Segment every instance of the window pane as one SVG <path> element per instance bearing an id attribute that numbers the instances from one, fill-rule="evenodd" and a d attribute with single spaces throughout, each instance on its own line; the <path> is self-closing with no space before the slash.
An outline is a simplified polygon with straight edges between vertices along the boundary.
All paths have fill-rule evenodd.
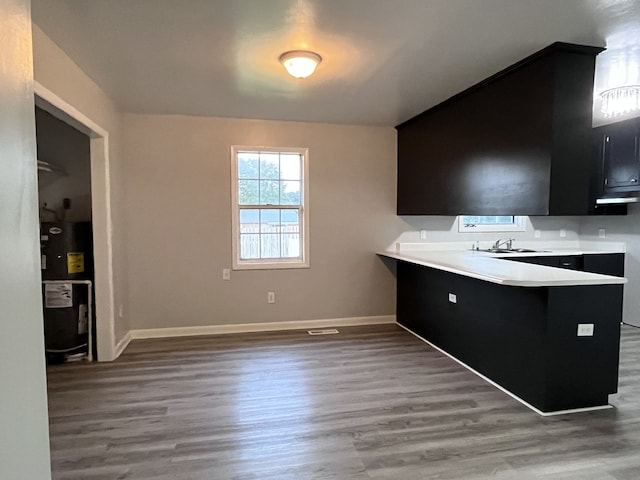
<path id="1" fill-rule="evenodd" d="M 251 209 L 244 209 L 240 211 L 240 233 L 259 233 L 259 210 Z"/>
<path id="2" fill-rule="evenodd" d="M 282 258 L 300 258 L 300 235 L 296 233 L 297 234 L 289 233 L 291 234 L 281 235 Z"/>
<path id="3" fill-rule="evenodd" d="M 279 179 L 279 153 L 268 153 L 260 152 L 260 179 Z"/>
<path id="4" fill-rule="evenodd" d="M 299 181 L 283 181 L 280 185 L 280 205 L 301 205 L 301 194 L 300 196 L 301 182 Z"/>
<path id="5" fill-rule="evenodd" d="M 238 154 L 238 178 L 247 179 L 259 179 L 259 157 L 257 152 L 243 152 Z"/>
<path id="6" fill-rule="evenodd" d="M 282 209 L 281 214 L 281 222 L 283 226 L 289 224 L 294 224 L 299 225 L 299 220 L 300 212 L 297 210 Z"/>
<path id="7" fill-rule="evenodd" d="M 261 180 L 260 183 L 260 205 L 276 205 L 280 204 L 279 191 L 279 182 L 270 180 Z"/>
<path id="8" fill-rule="evenodd" d="M 507 232 L 526 231 L 527 222 L 526 217 L 520 216 L 484 216 L 460 215 L 458 219 L 458 231 L 471 233 L 478 232 Z"/>
<path id="9" fill-rule="evenodd" d="M 300 212 L 296 210 L 281 210 L 281 242 L 282 258 L 300 258 Z"/>
<path id="10" fill-rule="evenodd" d="M 501 225 L 512 224 L 516 222 L 514 216 L 463 216 L 463 223 L 473 225 Z"/>
<path id="11" fill-rule="evenodd" d="M 255 209 L 240 209 L 240 223 L 259 223 L 259 210 Z"/>
<path id="12" fill-rule="evenodd" d="M 260 228 L 261 233 L 279 233 L 280 225 L 280 210 L 265 209 L 260 211 L 260 215 L 261 219 Z"/>
<path id="13" fill-rule="evenodd" d="M 260 235 L 256 234 L 240 234 L 240 259 L 244 260 L 253 259 L 260 259 Z"/>
<path id="14" fill-rule="evenodd" d="M 238 185 L 238 201 L 240 205 L 255 205 L 259 204 L 259 180 L 239 180 Z"/>
<path id="15" fill-rule="evenodd" d="M 280 235 L 276 234 L 264 234 L 260 236 L 261 246 L 261 254 L 262 258 L 277 258 L 281 257 L 280 250 Z"/>
<path id="16" fill-rule="evenodd" d="M 292 154 L 284 153 L 280 155 L 280 180 L 300 180 L 301 164 L 301 156 L 298 154 Z"/>

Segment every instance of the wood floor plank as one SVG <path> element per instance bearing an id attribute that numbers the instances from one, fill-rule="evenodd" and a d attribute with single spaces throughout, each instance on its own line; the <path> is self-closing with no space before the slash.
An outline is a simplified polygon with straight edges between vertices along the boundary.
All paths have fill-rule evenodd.
<path id="1" fill-rule="evenodd" d="M 620 391 L 609 399 L 616 409 L 554 417 L 541 417 L 400 328 L 392 325 L 342 328 L 337 336 L 310 336 L 302 331 L 134 341 L 117 361 L 110 364 L 71 364 L 48 367 L 49 404 L 53 478 L 61 480 L 275 479 L 358 480 L 375 479 L 556 480 L 575 479 L 628 480 L 640 477 L 640 330 L 625 326 L 622 333 Z"/>

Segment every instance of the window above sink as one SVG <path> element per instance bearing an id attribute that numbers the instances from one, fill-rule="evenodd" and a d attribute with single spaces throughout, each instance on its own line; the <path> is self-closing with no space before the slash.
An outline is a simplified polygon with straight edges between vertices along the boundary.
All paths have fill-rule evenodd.
<path id="1" fill-rule="evenodd" d="M 458 231 L 462 233 L 495 232 L 522 232 L 526 231 L 526 216 L 484 216 L 460 215 L 458 218 Z"/>

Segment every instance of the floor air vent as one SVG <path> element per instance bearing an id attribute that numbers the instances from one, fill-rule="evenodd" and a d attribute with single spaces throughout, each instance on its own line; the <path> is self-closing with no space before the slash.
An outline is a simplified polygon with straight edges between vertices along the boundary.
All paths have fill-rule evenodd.
<path id="1" fill-rule="evenodd" d="M 336 329 L 316 329 L 312 330 L 309 330 L 308 333 L 310 335 L 326 335 L 337 334 L 340 332 Z"/>

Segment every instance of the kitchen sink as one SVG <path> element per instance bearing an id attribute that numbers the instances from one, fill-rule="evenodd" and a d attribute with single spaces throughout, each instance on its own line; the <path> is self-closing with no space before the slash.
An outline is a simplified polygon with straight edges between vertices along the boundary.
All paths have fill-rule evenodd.
<path id="1" fill-rule="evenodd" d="M 530 253 L 545 252 L 545 250 L 538 250 L 522 248 L 507 249 L 503 248 L 489 248 L 487 249 L 480 249 L 479 251 L 491 253 Z"/>

